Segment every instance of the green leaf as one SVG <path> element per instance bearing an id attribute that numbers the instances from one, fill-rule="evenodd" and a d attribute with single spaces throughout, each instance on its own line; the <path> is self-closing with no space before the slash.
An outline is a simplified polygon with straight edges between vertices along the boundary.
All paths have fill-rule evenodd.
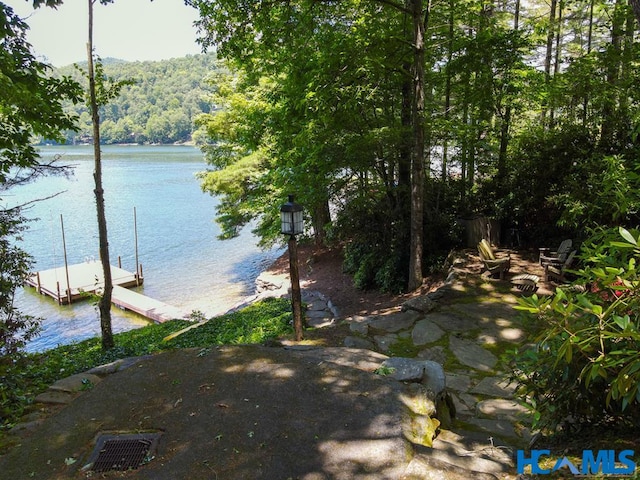
<path id="1" fill-rule="evenodd" d="M 633 245 L 635 246 L 639 246 L 640 245 L 638 242 L 629 231 L 622 227 L 620 227 L 619 230 L 620 235 L 628 242 Z"/>
<path id="2" fill-rule="evenodd" d="M 566 343 L 567 347 L 565 353 L 565 360 L 567 363 L 571 363 L 572 359 L 572 348 L 571 343 Z"/>
<path id="3" fill-rule="evenodd" d="M 616 316 L 613 317 L 614 322 L 623 330 L 625 330 L 629 327 L 630 321 L 630 319 L 628 315 L 626 315 L 622 317 L 616 315 Z"/>
<path id="4" fill-rule="evenodd" d="M 580 294 L 576 296 L 576 300 L 577 300 L 579 305 L 588 310 L 592 310 L 594 306 L 585 295 L 581 294 Z"/>
<path id="5" fill-rule="evenodd" d="M 612 241 L 608 244 L 610 245 L 618 248 L 629 249 L 636 248 L 638 247 L 634 244 L 632 244 L 621 242 L 616 241 Z"/>

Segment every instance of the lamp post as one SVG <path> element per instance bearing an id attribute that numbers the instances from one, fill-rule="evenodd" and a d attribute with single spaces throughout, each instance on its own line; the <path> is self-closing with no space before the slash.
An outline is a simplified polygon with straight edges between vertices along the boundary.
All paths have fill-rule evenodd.
<path id="1" fill-rule="evenodd" d="M 289 236 L 288 246 L 290 263 L 291 293 L 294 323 L 295 341 L 302 341 L 302 318 L 301 293 L 299 280 L 297 248 L 296 235 L 303 233 L 303 209 L 301 205 L 294 203 L 294 195 L 288 195 L 288 202 L 282 205 L 280 210 L 281 214 L 281 233 Z"/>

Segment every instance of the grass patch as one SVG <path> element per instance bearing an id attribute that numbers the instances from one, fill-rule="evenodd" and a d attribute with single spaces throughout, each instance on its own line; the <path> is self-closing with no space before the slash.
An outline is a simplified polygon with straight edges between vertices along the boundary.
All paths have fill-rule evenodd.
<path id="1" fill-rule="evenodd" d="M 58 380 L 122 358 L 146 355 L 177 348 L 207 347 L 212 345 L 235 344 L 256 344 L 291 333 L 292 314 L 289 300 L 272 298 L 257 302 L 237 312 L 213 318 L 201 326 L 191 330 L 168 342 L 162 341 L 165 337 L 192 324 L 184 320 L 176 320 L 148 326 L 114 335 L 116 347 L 106 352 L 102 350 L 100 338 L 94 338 L 35 354 L 29 354 L 19 359 L 0 359 L 0 431 L 12 426 L 32 405 L 36 396 Z"/>
<path id="2" fill-rule="evenodd" d="M 200 327 L 191 330 L 170 341 L 166 345 L 175 348 L 206 347 L 210 345 L 239 344 L 257 344 L 292 332 L 291 324 L 292 318 L 290 301 L 283 299 L 268 299 L 249 306 L 237 312 L 212 319 Z"/>

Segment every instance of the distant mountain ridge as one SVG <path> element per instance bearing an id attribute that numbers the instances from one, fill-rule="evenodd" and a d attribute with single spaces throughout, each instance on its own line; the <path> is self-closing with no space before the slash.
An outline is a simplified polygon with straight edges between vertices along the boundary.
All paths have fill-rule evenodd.
<path id="1" fill-rule="evenodd" d="M 127 63 L 136 63 L 136 61 L 130 61 L 122 59 L 111 57 L 100 58 L 104 66 L 109 65 Z M 87 63 L 86 59 L 81 61 L 75 62 L 72 64 L 61 67 L 56 68 L 57 71 L 65 70 L 69 68 L 73 68 L 73 65 L 76 64 L 83 67 L 86 67 Z"/>
<path id="2" fill-rule="evenodd" d="M 101 109 L 101 139 L 103 144 L 124 143 L 135 143 L 160 144 L 189 142 L 194 128 L 194 120 L 199 114 L 210 112 L 211 106 L 207 98 L 210 87 L 206 80 L 213 72 L 219 68 L 215 54 L 210 53 L 158 61 L 126 61 L 114 58 L 102 58 L 105 74 L 116 81 L 128 79 L 135 81 L 135 85 L 125 86 L 122 90 L 120 96 Z M 80 132 L 67 132 L 66 136 L 68 144 L 92 142 L 91 116 L 85 104 L 68 104 L 67 108 L 75 110 L 79 117 Z M 87 84 L 87 80 L 78 69 L 86 69 L 87 61 L 53 70 L 54 74 L 71 76 L 83 84 Z"/>

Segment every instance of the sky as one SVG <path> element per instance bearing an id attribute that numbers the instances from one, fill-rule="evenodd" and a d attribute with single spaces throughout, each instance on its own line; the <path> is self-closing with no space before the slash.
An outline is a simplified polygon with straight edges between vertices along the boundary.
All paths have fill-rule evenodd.
<path id="1" fill-rule="evenodd" d="M 197 32 L 193 24 L 199 14 L 194 8 L 185 6 L 183 0 L 116 0 L 111 4 L 104 6 L 97 3 L 94 7 L 94 50 L 102 58 L 111 57 L 131 61 L 160 60 L 201 53 L 201 48 L 196 44 Z M 59 67 L 86 60 L 86 50 L 88 26 L 87 0 L 66 0 L 57 10 L 43 6 L 34 11 L 31 0 L 1 0 L 10 7 L 30 26 L 27 37 L 37 58 Z"/>

